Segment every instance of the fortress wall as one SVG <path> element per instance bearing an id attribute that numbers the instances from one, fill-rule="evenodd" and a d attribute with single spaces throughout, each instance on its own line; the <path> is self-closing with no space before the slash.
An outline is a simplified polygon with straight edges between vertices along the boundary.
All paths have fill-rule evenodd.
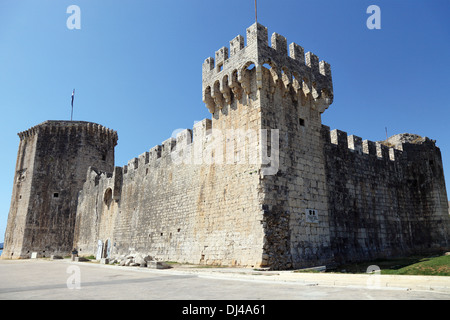
<path id="1" fill-rule="evenodd" d="M 378 142 L 367 141 L 338 130 L 329 131 L 329 127 L 323 126 L 322 133 L 325 144 L 324 152 L 326 161 L 326 167 L 331 244 L 336 263 L 382 258 L 421 252 L 425 252 L 448 248 L 449 244 L 449 217 L 445 204 L 447 200 L 440 152 L 433 142 L 426 138 L 422 144 L 402 144 L 392 149 Z"/>
<path id="2" fill-rule="evenodd" d="M 440 151 L 431 140 L 426 139 L 420 144 L 404 143 L 394 148 L 375 142 L 365 140 L 338 130 L 329 131 L 327 127 L 321 125 L 321 105 L 309 96 L 296 95 L 294 90 L 274 80 L 273 71 L 262 68 L 263 88 L 260 92 L 262 120 L 262 128 L 279 129 L 279 171 L 274 175 L 265 176 L 262 181 L 264 203 L 265 257 L 272 268 L 298 268 L 306 266 L 348 262 L 420 252 L 429 252 L 449 247 L 449 221 L 446 193 Z M 311 209 L 314 217 L 310 217 Z"/>
<path id="3" fill-rule="evenodd" d="M 117 214 L 118 206 L 117 202 L 109 194 L 108 189 L 112 191 L 116 187 L 120 187 L 122 181 L 116 181 L 116 178 L 121 176 L 123 168 L 116 167 L 113 174 L 99 171 L 95 168 L 89 167 L 87 174 L 86 181 L 83 188 L 79 193 L 76 219 L 74 233 L 73 247 L 76 248 L 81 256 L 96 255 L 98 239 L 111 239 Z"/>
<path id="4" fill-rule="evenodd" d="M 111 256 L 140 252 L 162 260 L 192 263 L 226 265 L 259 266 L 263 258 L 263 241 L 262 208 L 259 189 L 260 180 L 258 163 L 239 162 L 239 157 L 253 152 L 254 145 L 249 145 L 250 150 L 235 150 L 231 153 L 233 161 L 227 158 L 228 147 L 242 144 L 244 137 L 231 133 L 225 129 L 248 127 L 249 118 L 253 119 L 252 125 L 258 126 L 258 109 L 245 106 L 235 99 L 227 112 L 234 114 L 232 124 L 229 117 L 217 114 L 213 121 L 206 119 L 195 124 L 192 130 L 185 130 L 179 133 L 176 138 L 171 138 L 128 162 L 126 166 L 117 169 L 111 177 L 93 172 L 81 191 L 78 209 L 75 247 L 80 248 L 83 255 L 95 254 L 97 241 L 111 241 Z M 108 188 L 113 191 L 113 203 L 108 211 L 104 199 Z M 118 170 L 122 172 L 122 178 L 116 178 Z"/>

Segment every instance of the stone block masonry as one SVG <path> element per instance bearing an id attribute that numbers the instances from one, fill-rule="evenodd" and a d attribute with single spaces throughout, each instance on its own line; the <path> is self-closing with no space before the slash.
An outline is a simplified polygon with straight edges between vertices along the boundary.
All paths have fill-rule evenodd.
<path id="1" fill-rule="evenodd" d="M 49 257 L 53 255 L 69 255 L 72 249 L 78 194 L 84 184 L 88 167 L 94 165 L 110 172 L 114 167 L 114 147 L 117 143 L 117 133 L 100 125 L 88 122 L 76 121 L 47 121 L 19 134 L 20 141 L 14 180 L 13 192 L 5 237 L 5 249 L 1 257 L 12 258 L 29 258 L 32 252 L 37 252 L 40 257 Z"/>
<path id="2" fill-rule="evenodd" d="M 113 131 L 96 127 L 103 135 L 103 139 L 87 139 L 75 144 L 84 128 L 71 129 L 71 123 L 59 123 L 65 133 L 49 130 L 41 144 L 38 135 L 26 132 L 26 143 L 21 140 L 5 248 L 16 256 L 26 256 L 26 251 L 49 252 L 75 247 L 80 256 L 94 255 L 101 259 L 140 254 L 149 255 L 159 261 L 215 265 L 262 267 L 277 269 L 305 268 L 423 252 L 449 250 L 450 220 L 441 155 L 433 140 L 408 134 L 398 135 L 381 142 L 372 142 L 323 125 L 320 117 L 332 104 L 334 96 L 330 65 L 295 43 L 288 45 L 286 38 L 274 32 L 269 41 L 267 28 L 257 23 L 247 28 L 246 37 L 238 35 L 202 64 L 202 97 L 212 116 L 132 159 L 123 167 L 114 167 L 112 155 L 118 137 Z M 63 190 L 71 189 L 71 201 L 49 208 L 37 204 L 47 203 L 50 191 L 65 196 Z M 40 175 L 45 155 L 51 155 L 59 164 L 67 155 L 79 161 L 55 165 L 47 162 L 46 175 Z M 74 156 L 62 147 L 52 148 L 59 139 L 70 142 Z M 53 236 L 49 223 L 61 231 Z M 58 180 L 47 183 L 49 176 L 57 176 Z M 26 195 L 23 203 L 18 195 Z"/>
<path id="3" fill-rule="evenodd" d="M 331 240 L 335 263 L 340 263 L 420 253 L 443 251 L 449 246 L 450 225 L 441 154 L 434 141 L 420 137 L 416 141 L 400 142 L 394 145 L 388 141 L 374 143 L 354 136 L 347 137 L 347 133 L 335 130 L 330 133 L 329 128 L 323 125 L 322 132 L 325 147 L 326 169 Z M 402 133 L 394 138 L 409 136 Z"/>
<path id="4" fill-rule="evenodd" d="M 187 263 L 216 264 L 253 266 L 262 264 L 262 244 L 263 240 L 262 211 L 259 199 L 258 185 L 260 181 L 257 164 L 207 164 L 205 160 L 217 150 L 209 148 L 212 143 L 211 120 L 206 119 L 194 125 L 192 137 L 187 141 L 182 131 L 176 140 L 168 139 L 160 145 L 132 160 L 125 167 L 117 167 L 112 175 L 92 169 L 88 174 L 87 181 L 79 197 L 75 243 L 81 254 L 91 254 L 97 250 L 98 240 L 111 244 L 110 250 L 106 255 L 114 256 L 137 252 L 150 253 L 154 259 Z M 185 160 L 188 154 L 194 158 L 186 163 L 174 163 L 174 155 L 182 153 Z M 236 112 L 242 112 L 242 126 L 246 120 L 244 107 L 238 105 Z M 113 189 L 115 194 L 115 200 L 111 197 Z"/>

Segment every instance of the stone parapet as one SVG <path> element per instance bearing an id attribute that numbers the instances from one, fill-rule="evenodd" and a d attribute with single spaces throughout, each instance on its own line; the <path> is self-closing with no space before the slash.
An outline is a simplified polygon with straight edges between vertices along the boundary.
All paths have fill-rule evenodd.
<path id="1" fill-rule="evenodd" d="M 93 135 L 99 135 L 102 140 L 110 140 L 113 142 L 114 146 L 117 145 L 118 138 L 117 131 L 108 128 L 96 123 L 81 121 L 68 121 L 52 120 L 48 120 L 29 129 L 18 133 L 19 138 L 23 140 L 40 132 L 50 133 L 54 134 L 67 132 L 70 130 L 74 130 Z"/>
<path id="2" fill-rule="evenodd" d="M 304 53 L 304 49 L 296 43 L 291 43 L 288 50 L 286 38 L 276 33 L 271 36 L 271 46 L 268 45 L 268 29 L 259 23 L 255 23 L 247 29 L 247 45 L 244 45 L 244 37 L 240 35 L 230 41 L 230 49 L 223 47 L 216 52 L 215 58 L 209 57 L 204 62 L 202 71 L 203 79 L 203 100 L 212 114 L 218 109 L 222 109 L 225 104 L 230 104 L 233 98 L 240 100 L 243 94 L 250 94 L 251 90 L 247 73 L 249 66 L 255 65 L 257 75 L 256 80 L 258 89 L 262 89 L 262 74 L 261 69 L 265 64 L 270 68 L 273 80 L 284 87 L 286 91 L 290 91 L 296 96 L 301 94 L 311 98 L 320 112 L 324 112 L 333 101 L 333 89 L 330 65 L 324 61 L 319 62 L 319 58 L 311 52 Z"/>

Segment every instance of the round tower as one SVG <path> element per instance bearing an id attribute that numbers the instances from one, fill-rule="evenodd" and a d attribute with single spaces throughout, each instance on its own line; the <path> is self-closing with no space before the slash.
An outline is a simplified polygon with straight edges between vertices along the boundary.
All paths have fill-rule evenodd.
<path id="1" fill-rule="evenodd" d="M 5 238 L 5 246 L 2 257 L 7 258 L 29 258 L 33 252 L 42 257 L 47 257 L 51 255 L 65 255 L 71 252 L 78 199 L 78 195 L 86 179 L 86 172 L 90 166 L 102 171 L 112 172 L 114 168 L 114 148 L 117 144 L 118 137 L 117 132 L 94 123 L 81 121 L 46 121 L 28 130 L 18 133 L 20 140 L 15 173 L 13 191 Z"/>

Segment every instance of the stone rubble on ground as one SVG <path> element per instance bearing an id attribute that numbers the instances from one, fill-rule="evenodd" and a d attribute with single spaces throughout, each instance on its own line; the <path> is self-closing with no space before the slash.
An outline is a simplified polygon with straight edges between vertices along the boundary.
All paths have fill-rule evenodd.
<path id="1" fill-rule="evenodd" d="M 162 262 L 154 260 L 152 256 L 148 255 L 138 254 L 129 254 L 127 255 L 123 255 L 113 258 L 109 258 L 109 264 L 117 264 L 120 266 L 136 266 L 153 268 L 160 269 L 165 269 L 170 267 Z"/>

